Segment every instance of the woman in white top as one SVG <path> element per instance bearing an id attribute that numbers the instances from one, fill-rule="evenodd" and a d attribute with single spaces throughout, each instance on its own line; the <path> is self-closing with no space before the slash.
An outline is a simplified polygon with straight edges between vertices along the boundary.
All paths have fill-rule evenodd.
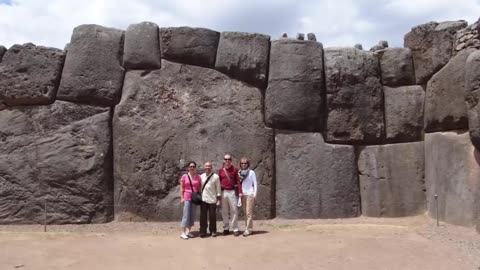
<path id="1" fill-rule="evenodd" d="M 242 200 L 243 210 L 246 216 L 246 228 L 242 236 L 248 236 L 252 234 L 253 224 L 253 211 L 256 198 L 257 190 L 257 181 L 255 172 L 249 168 L 250 166 L 248 159 L 244 157 L 245 158 L 241 158 L 240 165 L 239 175 L 242 183 L 242 191 L 243 195 Z"/>

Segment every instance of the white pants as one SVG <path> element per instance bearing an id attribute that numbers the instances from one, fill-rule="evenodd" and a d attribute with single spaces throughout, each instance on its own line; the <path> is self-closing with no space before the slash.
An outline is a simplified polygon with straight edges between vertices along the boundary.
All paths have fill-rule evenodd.
<path id="1" fill-rule="evenodd" d="M 223 222 L 223 229 L 225 230 L 229 230 L 229 228 L 232 228 L 234 232 L 239 230 L 238 223 L 238 210 L 237 205 L 238 201 L 234 190 L 223 190 L 222 194 L 221 211 Z M 229 223 L 229 210 L 231 216 L 231 220 Z"/>

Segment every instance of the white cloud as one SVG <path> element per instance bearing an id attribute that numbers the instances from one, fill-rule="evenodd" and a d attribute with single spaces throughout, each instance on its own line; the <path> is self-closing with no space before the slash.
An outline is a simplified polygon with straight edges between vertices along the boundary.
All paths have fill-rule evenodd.
<path id="1" fill-rule="evenodd" d="M 283 32 L 288 32 L 289 36 L 295 36 L 297 32 L 307 33 L 312 32 L 316 34 L 318 40 L 329 46 L 352 46 L 356 43 L 362 43 L 366 49 L 382 39 L 388 39 L 392 45 L 401 46 L 403 37 L 413 26 L 433 20 L 439 21 L 464 19 L 472 23 L 480 13 L 480 4 L 474 0 L 458 0 L 453 3 L 449 0 L 318 0 L 267 0 L 263 1 L 247 0 L 165 0 L 161 1 L 149 0 L 99 0 L 95 1 L 75 0 L 51 0 L 47 1 L 29 0 L 13 0 L 12 5 L 0 4 L 0 44 L 9 47 L 16 43 L 32 42 L 38 45 L 52 46 L 62 48 L 69 42 L 73 28 L 79 25 L 92 23 L 126 30 L 129 24 L 144 21 L 152 21 L 161 26 L 178 26 L 183 25 L 209 28 L 219 31 L 232 30 L 258 32 L 266 31 L 275 39 Z"/>

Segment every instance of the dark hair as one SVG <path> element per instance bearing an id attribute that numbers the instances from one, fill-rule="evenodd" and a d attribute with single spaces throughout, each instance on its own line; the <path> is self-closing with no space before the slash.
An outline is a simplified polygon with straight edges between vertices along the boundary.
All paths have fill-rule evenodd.
<path id="1" fill-rule="evenodd" d="M 193 163 L 196 168 L 197 164 L 193 161 L 189 161 L 188 163 L 188 167 Z"/>

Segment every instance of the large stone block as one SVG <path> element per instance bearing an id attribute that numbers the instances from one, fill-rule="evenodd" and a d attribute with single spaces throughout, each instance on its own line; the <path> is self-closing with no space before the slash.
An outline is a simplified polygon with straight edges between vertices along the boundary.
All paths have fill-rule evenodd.
<path id="1" fill-rule="evenodd" d="M 411 31 L 404 36 L 404 46 L 410 48 L 412 52 L 416 79 L 416 84 L 423 84 L 427 82 L 433 74 L 442 68 L 451 59 L 456 37 L 456 32 L 461 29 L 467 27 L 467 22 L 463 21 L 448 21 L 440 23 L 431 22 L 413 27 Z"/>
<path id="2" fill-rule="evenodd" d="M 410 49 L 406 48 L 388 48 L 380 51 L 380 63 L 382 82 L 383 85 L 394 87 L 397 86 L 402 86 L 411 85 L 415 84 L 415 76 L 412 55 Z"/>
<path id="3" fill-rule="evenodd" d="M 384 86 L 385 112 L 385 123 L 386 137 L 387 141 L 392 143 L 401 142 L 421 141 L 423 133 L 423 121 L 424 99 L 425 95 L 422 87 L 417 85 L 412 86 L 406 86 L 393 88 Z"/>
<path id="4" fill-rule="evenodd" d="M 44 223 L 44 203 L 47 202 L 47 222 L 51 224 L 78 223 L 98 223 L 111 221 L 113 217 L 113 191 L 110 116 L 109 109 L 75 104 L 57 101 L 51 105 L 41 106 L 10 107 L 0 112 L 0 224 Z"/>
<path id="5" fill-rule="evenodd" d="M 122 59 L 124 39 L 124 32 L 120 30 L 94 25 L 81 25 L 74 29 L 66 58 L 59 89 L 57 97 L 60 100 L 64 100 L 95 105 L 108 106 L 113 106 L 119 102 L 121 95 L 121 91 L 124 75 L 124 69 L 121 64 Z"/>
<path id="6" fill-rule="evenodd" d="M 162 58 L 168 60 L 180 63 L 204 67 L 210 68 L 214 68 L 217 51 L 220 35 L 220 33 L 218 32 L 203 28 L 179 27 L 171 27 L 169 28 L 160 28 L 160 39 Z"/>
<path id="7" fill-rule="evenodd" d="M 438 205 L 439 219 L 452 224 L 472 227 L 478 224 L 479 218 L 478 207 L 480 204 L 480 153 L 473 146 L 470 141 L 468 132 L 439 132 L 425 135 L 425 171 L 427 194 L 427 202 L 429 215 L 434 218 L 436 217 L 436 207 L 433 195 L 438 194 Z"/>
<path id="8" fill-rule="evenodd" d="M 360 215 L 360 198 L 354 150 L 353 146 L 326 144 L 320 133 L 297 133 L 285 131 L 280 131 L 276 134 L 275 141 L 276 153 L 275 157 L 276 177 L 276 212 L 278 217 L 287 218 L 338 218 L 355 217 Z"/>
<path id="9" fill-rule="evenodd" d="M 424 123 L 426 132 L 454 130 L 467 129 L 468 125 L 467 110 L 465 102 L 465 66 L 467 58 L 475 49 L 470 48 L 459 53 L 445 66 L 430 79 L 427 85 L 425 100 L 425 116 Z"/>
<path id="10" fill-rule="evenodd" d="M 358 160 L 359 182 L 360 182 L 362 215 L 374 217 L 401 217 L 421 214 L 425 213 L 426 207 L 424 169 L 424 146 L 423 142 L 417 142 L 413 143 L 407 143 L 373 146 L 360 147 Z"/>
<path id="11" fill-rule="evenodd" d="M 327 112 L 326 135 L 325 140 L 330 143 L 365 144 L 377 144 L 384 140 L 384 133 L 383 92 L 379 77 L 380 77 L 378 59 L 373 53 L 363 51 L 353 48 L 327 48 L 324 50 L 327 103 Z"/>
<path id="12" fill-rule="evenodd" d="M 0 63 L 2 60 L 2 58 L 4 54 L 5 54 L 7 50 L 6 47 L 2 46 L 0 46 Z"/>
<path id="13" fill-rule="evenodd" d="M 125 39 L 123 60 L 123 64 L 126 69 L 160 69 L 161 63 L 159 35 L 159 30 L 157 24 L 150 22 L 143 22 L 141 23 L 129 25 L 125 33 Z"/>
<path id="14" fill-rule="evenodd" d="M 226 152 L 232 152 L 236 166 L 241 156 L 249 157 L 252 166 L 255 170 L 259 181 L 259 190 L 255 212 L 257 218 L 272 218 L 272 184 L 274 160 L 274 139 L 273 130 L 264 127 L 262 108 L 262 94 L 260 90 L 229 78 L 216 70 L 162 61 L 162 68 L 145 75 L 140 71 L 127 71 L 121 102 L 116 107 L 113 120 L 114 154 L 115 201 L 119 206 L 115 211 L 117 220 L 181 220 L 182 208 L 180 202 L 178 180 L 186 170 L 187 161 L 194 160 L 200 165 L 211 159 L 216 170 L 222 166 L 223 156 Z"/>
<path id="15" fill-rule="evenodd" d="M 8 105 L 36 105 L 53 103 L 56 95 L 65 57 L 64 53 L 59 49 L 36 46 L 32 43 L 28 43 L 23 45 L 14 45 L 6 52 L 0 65 L 0 103 L 4 103 Z"/>
<path id="16" fill-rule="evenodd" d="M 268 126 L 277 128 L 310 131 L 321 131 L 323 116 L 324 89 L 323 66 L 323 51 L 322 44 L 314 41 L 308 41 L 287 39 L 273 41 L 271 45 L 268 88 L 265 93 L 265 119 Z"/>
<path id="17" fill-rule="evenodd" d="M 472 142 L 476 149 L 480 150 L 480 82 L 480 51 L 475 51 L 468 56 L 465 66 L 465 98 L 467 109 L 468 121 L 468 125 L 470 134 L 470 138 Z"/>
<path id="18" fill-rule="evenodd" d="M 233 32 L 222 32 L 220 36 L 215 65 L 215 69 L 234 78 L 248 83 L 258 88 L 265 89 L 267 85 L 267 77 L 269 56 L 270 36 L 255 33 Z"/>

